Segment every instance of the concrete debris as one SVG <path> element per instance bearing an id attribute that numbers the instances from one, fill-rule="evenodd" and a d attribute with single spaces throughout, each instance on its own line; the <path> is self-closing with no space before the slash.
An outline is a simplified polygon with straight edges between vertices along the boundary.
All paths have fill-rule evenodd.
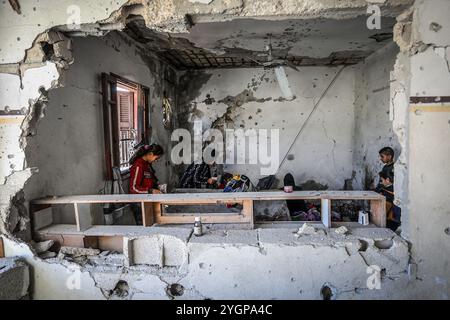
<path id="1" fill-rule="evenodd" d="M 316 234 L 316 229 L 311 225 L 307 223 L 304 223 L 299 229 L 295 235 L 297 237 L 298 237 L 302 235 L 309 235 Z"/>
<path id="2" fill-rule="evenodd" d="M 335 233 L 344 235 L 349 233 L 349 229 L 348 231 L 347 227 L 343 226 L 338 227 L 340 228 L 335 229 Z"/>
<path id="3" fill-rule="evenodd" d="M 0 300 L 15 300 L 22 299 L 28 295 L 29 286 L 30 282 L 29 267 L 25 261 L 20 258 L 16 257 L 9 258 L 0 258 Z"/>
<path id="4" fill-rule="evenodd" d="M 51 30 L 43 34 L 43 36 L 38 40 L 41 42 L 46 42 L 50 44 L 52 44 L 63 41 L 67 41 L 69 39 L 60 32 Z"/>
<path id="5" fill-rule="evenodd" d="M 397 17 L 397 22 L 394 26 L 393 31 L 393 38 L 399 47 L 401 51 L 408 51 L 411 46 L 412 24 L 413 10 L 414 9 L 410 8 L 403 13 Z"/>
<path id="6" fill-rule="evenodd" d="M 47 241 L 37 242 L 32 242 L 32 246 L 37 253 L 42 253 L 47 251 L 53 246 L 54 242 L 53 240 L 45 240 Z"/>
<path id="7" fill-rule="evenodd" d="M 73 257 L 86 256 L 93 256 L 101 254 L 99 249 L 86 248 L 68 247 L 61 247 L 59 254 L 64 255 L 69 255 Z"/>
<path id="8" fill-rule="evenodd" d="M 87 256 L 86 259 L 82 260 L 78 259 L 74 260 L 74 262 L 84 265 L 98 266 L 111 267 L 123 267 L 127 262 L 124 255 L 115 253 L 113 254 L 111 253 L 102 255 L 103 251 L 100 255 L 96 256 Z"/>

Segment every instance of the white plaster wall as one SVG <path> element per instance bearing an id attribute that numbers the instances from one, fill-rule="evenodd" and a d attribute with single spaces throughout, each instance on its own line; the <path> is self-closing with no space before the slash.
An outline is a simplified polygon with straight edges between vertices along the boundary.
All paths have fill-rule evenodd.
<path id="1" fill-rule="evenodd" d="M 354 162 L 355 174 L 353 187 L 357 189 L 363 189 L 366 187 L 374 187 L 378 180 L 378 172 L 381 170 L 382 164 L 379 158 L 378 152 L 382 147 L 389 146 L 393 148 L 397 158 L 400 152 L 400 147 L 397 141 L 397 137 L 394 133 L 392 121 L 393 113 L 390 109 L 390 90 L 391 78 L 390 74 L 393 69 L 398 49 L 397 44 L 390 43 L 374 53 L 361 63 L 357 72 L 357 80 L 355 84 L 355 131 L 354 135 L 355 143 Z M 371 186 L 365 184 L 371 181 Z"/>
<path id="2" fill-rule="evenodd" d="M 448 160 L 450 156 L 450 105 L 446 103 L 442 104 L 433 104 L 433 109 L 409 113 L 409 190 L 408 223 L 404 225 L 403 235 L 412 242 L 412 251 L 419 266 L 420 277 L 430 286 L 440 288 L 441 299 L 450 299 L 450 233 L 444 230 L 450 227 L 450 166 Z M 421 41 L 430 45 L 427 49 L 412 56 L 410 60 L 411 76 L 411 96 L 450 96 L 450 70 L 448 66 L 450 55 L 448 48 L 450 44 L 450 27 L 448 19 L 450 12 L 450 2 L 440 0 L 436 1 L 417 1 L 413 20 L 414 40 Z M 429 26 L 433 22 L 437 23 L 443 27 L 437 32 L 430 30 Z M 436 54 L 443 51 L 443 54 Z"/>
<path id="3" fill-rule="evenodd" d="M 235 96 L 246 90 L 253 90 L 253 94 L 256 99 L 271 99 L 264 102 L 253 101 L 245 103 L 232 113 L 233 123 L 228 125 L 228 129 L 278 129 L 280 138 L 279 143 L 279 162 L 283 158 L 293 140 L 321 95 L 341 67 L 302 67 L 299 72 L 286 68 L 287 74 L 291 89 L 296 98 L 291 101 L 273 101 L 283 97 L 273 70 L 255 69 L 230 69 L 205 71 L 210 77 L 200 90 L 200 94 L 192 103 L 194 109 L 190 121 L 199 120 L 203 121 L 203 129 L 209 128 L 212 122 L 223 114 L 227 108 L 226 104 L 217 102 L 229 96 Z M 346 67 L 340 74 L 334 84 L 322 100 L 299 137 L 290 153 L 294 156 L 294 160 L 286 160 L 277 176 L 282 180 L 285 173 L 292 172 L 298 185 L 310 179 L 328 185 L 330 189 L 343 189 L 344 180 L 352 177 L 352 171 L 354 116 L 354 81 L 355 71 L 354 67 Z M 250 164 L 226 165 L 224 169 L 229 172 L 247 174 L 255 184 L 262 175 L 259 164 Z M 204 103 L 208 93 L 215 102 L 211 104 Z"/>
<path id="4" fill-rule="evenodd" d="M 60 0 L 56 3 L 50 0 L 44 0 L 42 1 L 19 1 L 21 9 L 21 14 L 17 14 L 11 7 L 8 1 L 4 1 L 0 2 L 0 27 L 1 31 L 0 36 L 2 40 L 0 43 L 0 63 L 14 63 L 23 59 L 25 55 L 25 50 L 31 47 L 37 35 L 54 26 L 64 25 L 73 20 L 74 14 L 79 12 L 79 24 L 99 21 L 107 18 L 124 4 L 127 0 L 113 0 L 99 1 L 79 0 L 75 2 L 71 0 Z"/>
<path id="5" fill-rule="evenodd" d="M 20 1 L 21 14 L 15 13 L 8 1 L 0 1 L 0 64 L 2 68 L 0 75 L 0 109 L 8 107 L 13 110 L 22 109 L 27 113 L 30 105 L 40 96 L 38 89 L 42 85 L 46 90 L 53 86 L 59 77 L 59 73 L 54 63 L 48 62 L 43 66 L 25 71 L 22 75 L 22 82 L 23 88 L 21 88 L 19 74 L 9 74 L 7 70 L 15 69 L 13 63 L 17 63 L 23 60 L 26 54 L 25 50 L 32 47 L 34 40 L 42 33 L 52 27 L 65 24 L 73 11 L 68 11 L 69 7 L 74 5 L 73 1 L 57 1 L 46 0 L 38 2 Z M 32 173 L 24 160 L 25 156 L 21 142 L 22 127 L 27 125 L 20 119 L 8 119 L 9 115 L 1 118 L 0 129 L 2 133 L 0 147 L 1 151 L 0 166 L 0 193 L 2 197 L 0 204 L 0 232 L 8 233 L 7 218 L 11 199 L 17 192 L 23 188 L 24 184 Z M 96 2 L 85 0 L 79 0 L 76 4 L 80 10 L 79 23 L 84 24 L 106 19 L 126 2 L 125 0 Z"/>
<path id="6" fill-rule="evenodd" d="M 29 138 L 26 153 L 29 166 L 37 167 L 39 171 L 26 183 L 27 199 L 48 195 L 97 194 L 104 186 L 104 174 L 105 170 L 103 125 L 100 76 L 102 72 L 111 72 L 150 87 L 150 104 L 159 106 L 159 95 L 154 92 L 157 78 L 149 69 L 140 56 L 136 47 L 123 40 L 122 36 L 114 32 L 102 38 L 90 37 L 73 39 L 73 54 L 75 62 L 63 76 L 62 87 L 49 91 L 49 103 L 45 110 L 45 116 L 38 123 L 35 136 Z M 167 145 L 168 132 L 161 129 L 161 113 L 156 111 L 151 113 L 151 120 L 154 131 L 152 141 Z M 167 168 L 163 160 L 155 165 L 158 177 L 163 183 L 167 178 Z"/>

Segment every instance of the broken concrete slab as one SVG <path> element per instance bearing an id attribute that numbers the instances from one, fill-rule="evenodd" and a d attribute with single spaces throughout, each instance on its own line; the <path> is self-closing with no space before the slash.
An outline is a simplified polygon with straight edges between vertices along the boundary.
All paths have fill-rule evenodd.
<path id="1" fill-rule="evenodd" d="M 397 235 L 392 230 L 385 228 L 351 228 L 351 235 L 355 237 L 367 240 L 370 239 L 376 241 L 374 240 L 379 240 L 390 239 Z"/>
<path id="2" fill-rule="evenodd" d="M 70 255 L 74 257 L 83 256 L 93 256 L 101 254 L 99 249 L 86 248 L 70 247 L 64 246 L 60 248 L 59 254 L 66 255 Z"/>
<path id="3" fill-rule="evenodd" d="M 316 247 L 325 246 L 340 247 L 351 246 L 358 247 L 359 243 L 357 239 L 350 239 L 340 236 L 339 238 L 333 235 L 332 233 L 326 234 L 324 230 L 317 229 L 315 234 L 297 236 L 297 231 L 292 229 L 287 230 L 279 229 L 259 229 L 259 242 L 262 247 L 269 245 L 297 246 L 308 245 Z"/>
<path id="4" fill-rule="evenodd" d="M 65 300 L 90 299 L 95 300 L 104 298 L 99 288 L 95 286 L 95 283 L 88 272 L 81 270 L 80 266 L 67 262 L 63 264 L 57 263 L 50 263 L 46 260 L 38 258 L 27 244 L 3 237 L 5 249 L 5 253 L 7 257 L 19 256 L 24 260 L 34 269 L 30 275 L 34 290 L 31 294 L 33 300 L 60 299 Z"/>
<path id="5" fill-rule="evenodd" d="M 298 230 L 296 234 L 296 236 L 307 235 L 311 235 L 316 233 L 316 231 L 315 227 L 307 223 L 304 223 Z"/>
<path id="6" fill-rule="evenodd" d="M 54 242 L 53 240 L 45 240 L 47 241 L 37 242 L 32 242 L 32 245 L 35 251 L 39 254 L 47 251 L 53 246 Z"/>
<path id="7" fill-rule="evenodd" d="M 20 257 L 10 257 L 8 258 L 0 258 L 0 300 L 18 300 L 26 297 L 29 293 L 30 277 L 28 264 Z"/>
<path id="8" fill-rule="evenodd" d="M 348 227 L 342 226 L 339 227 L 334 230 L 335 233 L 344 235 L 350 232 L 349 231 L 347 228 Z"/>

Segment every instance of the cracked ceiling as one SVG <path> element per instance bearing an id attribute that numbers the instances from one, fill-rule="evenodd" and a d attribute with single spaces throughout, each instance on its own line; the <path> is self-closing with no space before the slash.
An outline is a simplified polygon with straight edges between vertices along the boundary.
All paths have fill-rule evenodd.
<path id="1" fill-rule="evenodd" d="M 284 60 L 295 66 L 328 65 L 342 65 L 355 64 L 363 60 L 369 55 L 392 40 L 392 29 L 395 22 L 395 18 L 381 18 L 381 29 L 369 30 L 366 25 L 366 16 L 361 16 L 349 19 L 292 19 L 272 20 L 250 19 L 246 18 L 220 22 L 210 22 L 192 23 L 190 33 L 160 33 L 146 27 L 145 22 L 141 16 L 130 16 L 127 21 L 127 26 L 124 30 L 131 38 L 145 45 L 148 50 L 154 52 L 180 70 L 214 68 L 256 67 L 268 60 L 267 44 L 271 43 L 273 58 Z"/>

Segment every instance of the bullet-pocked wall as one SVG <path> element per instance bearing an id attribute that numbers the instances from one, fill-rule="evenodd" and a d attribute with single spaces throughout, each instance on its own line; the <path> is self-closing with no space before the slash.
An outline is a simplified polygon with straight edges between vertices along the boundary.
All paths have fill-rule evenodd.
<path id="1" fill-rule="evenodd" d="M 393 148 L 395 153 L 395 159 L 398 159 L 401 149 L 393 125 L 394 111 L 391 104 L 391 84 L 394 80 L 392 73 L 394 70 L 394 64 L 399 51 L 398 46 L 394 43 L 390 43 L 371 55 L 358 65 L 358 71 L 356 72 L 355 91 L 355 115 L 354 148 L 353 161 L 354 173 L 352 186 L 356 189 L 373 189 L 379 180 L 378 173 L 382 166 L 379 156 L 378 151 L 382 148 L 387 146 Z"/>
<path id="2" fill-rule="evenodd" d="M 402 236 L 408 240 L 412 255 L 409 266 L 405 264 L 398 274 L 407 275 L 401 279 L 403 285 L 394 284 L 384 298 L 404 293 L 409 297 L 448 299 L 450 295 L 448 259 L 449 245 L 449 189 L 450 173 L 447 159 L 450 155 L 448 134 L 448 107 L 438 99 L 449 95 L 449 27 L 450 3 L 446 0 L 418 0 L 412 10 L 401 15 L 394 30 L 394 37 L 401 51 L 397 58 L 391 84 L 390 98 L 394 132 L 402 149 L 396 164 L 396 194 L 402 205 Z M 2 136 L 0 166 L 0 232 L 8 234 L 6 245 L 14 248 L 11 253 L 38 261 L 42 266 L 42 272 L 46 277 L 33 279 L 34 294 L 47 291 L 51 283 L 52 294 L 67 293 L 64 280 L 57 281 L 51 277 L 62 264 L 47 262 L 28 249 L 28 245 L 10 236 L 17 228 L 22 230 L 27 217 L 15 211 L 27 202 L 14 200 L 33 171 L 25 160 L 23 149 L 27 137 L 35 133 L 27 128 L 38 120 L 31 116 L 35 109 L 31 108 L 39 97 L 45 100 L 46 90 L 57 86 L 61 71 L 56 62 L 41 57 L 40 63 L 32 63 L 25 59 L 26 49 L 31 48 L 38 35 L 52 27 L 65 24 L 67 20 L 66 8 L 74 2 L 68 1 L 21 2 L 21 13 L 15 13 L 7 1 L 0 2 L 0 87 L 1 109 L 15 110 L 18 114 L 10 113 L 2 117 L 1 130 Z M 186 32 L 185 14 L 211 15 L 220 12 L 230 16 L 261 16 L 298 15 L 301 19 L 322 16 L 337 18 L 366 14 L 367 1 L 346 1 L 332 2 L 324 0 L 311 1 L 283 2 L 274 7 L 271 0 L 246 2 L 238 1 L 227 3 L 214 1 L 207 5 L 192 2 L 164 1 L 143 2 L 143 15 L 148 25 L 165 31 Z M 102 2 L 83 0 L 77 2 L 82 11 L 80 24 L 103 22 L 115 12 L 108 22 L 118 22 L 120 17 L 117 11 L 126 1 Z M 398 16 L 412 0 L 393 0 L 382 3 L 383 13 Z M 437 105 L 418 110 L 410 104 L 410 96 L 419 97 L 435 96 Z M 395 252 L 386 261 L 397 267 L 399 254 Z M 353 274 L 354 264 L 350 262 L 348 272 L 339 273 L 344 277 Z M 101 269 L 97 270 L 110 284 L 111 277 Z M 291 285 L 287 282 L 269 282 L 267 289 L 279 283 Z M 345 286 L 345 292 L 355 292 L 354 286 Z M 267 253 L 266 257 L 271 264 L 277 259 Z M 150 275 L 141 273 L 138 280 L 145 279 Z M 307 246 L 313 250 L 310 254 L 314 254 L 315 242 Z M 348 251 L 343 251 L 344 261 L 351 261 L 347 259 Z M 233 241 L 231 247 L 242 256 L 242 252 L 236 249 Z M 222 236 L 216 248 L 221 248 L 223 244 Z M 92 288 L 96 288 L 93 280 L 89 278 Z M 27 252 L 16 250 L 27 247 Z M 289 279 L 290 275 L 286 273 L 283 278 Z M 287 291 L 278 285 L 277 290 Z M 371 291 L 361 287 L 361 292 Z M 54 283 L 40 279 L 51 279 Z M 377 248 L 376 253 L 385 251 Z"/>
<path id="3" fill-rule="evenodd" d="M 418 267 L 418 278 L 422 279 L 424 286 L 439 299 L 450 299 L 450 293 L 450 203 L 450 166 L 448 161 L 450 154 L 450 24 L 448 17 L 450 13 L 450 2 L 445 0 L 429 1 L 421 0 L 415 2 L 414 11 L 404 17 L 403 24 L 407 25 L 412 22 L 408 35 L 408 28 L 398 36 L 409 40 L 401 46 L 402 56 L 397 60 L 398 76 L 408 80 L 410 97 L 408 104 L 402 104 L 402 108 L 406 114 L 405 129 L 401 131 L 405 137 L 402 142 L 408 150 L 405 157 L 398 167 L 406 166 L 407 174 L 406 199 L 402 198 L 407 218 L 402 228 L 402 235 L 411 242 L 414 261 Z M 404 75 L 401 70 L 409 71 Z"/>
<path id="4" fill-rule="evenodd" d="M 281 184 L 285 174 L 289 172 L 293 174 L 297 184 L 303 184 L 311 180 L 317 183 L 308 186 L 338 190 L 346 188 L 363 189 L 366 175 L 373 180 L 382 165 L 379 161 L 378 149 L 386 145 L 392 145 L 397 149 L 389 115 L 389 92 L 390 76 L 396 56 L 395 45 L 391 43 L 373 54 L 364 62 L 352 66 L 320 67 L 300 67 L 298 72 L 285 66 L 288 82 L 294 97 L 287 100 L 281 89 L 274 70 L 261 68 L 210 70 L 199 73 L 186 72 L 181 78 L 180 83 L 205 83 L 194 90 L 188 84 L 180 94 L 185 97 L 198 94 L 180 105 L 184 123 L 179 126 L 192 126 L 194 121 L 201 121 L 203 129 L 214 128 L 219 129 L 252 130 L 266 129 L 268 137 L 267 144 L 268 154 L 276 155 L 271 160 Z M 245 174 L 256 184 L 259 178 L 266 176 L 260 169 L 271 166 L 262 163 L 260 157 L 257 164 L 249 163 L 248 155 L 252 154 L 251 146 L 247 139 L 246 150 L 246 164 L 237 163 L 237 155 L 234 164 L 226 164 L 224 168 L 227 172 Z M 277 130 L 279 137 L 272 135 L 271 130 Z M 264 141 L 258 141 L 258 152 Z M 367 173 L 366 166 L 371 165 L 371 170 Z M 272 144 L 278 144 L 274 152 Z M 184 117 L 187 110 L 190 117 Z"/>

